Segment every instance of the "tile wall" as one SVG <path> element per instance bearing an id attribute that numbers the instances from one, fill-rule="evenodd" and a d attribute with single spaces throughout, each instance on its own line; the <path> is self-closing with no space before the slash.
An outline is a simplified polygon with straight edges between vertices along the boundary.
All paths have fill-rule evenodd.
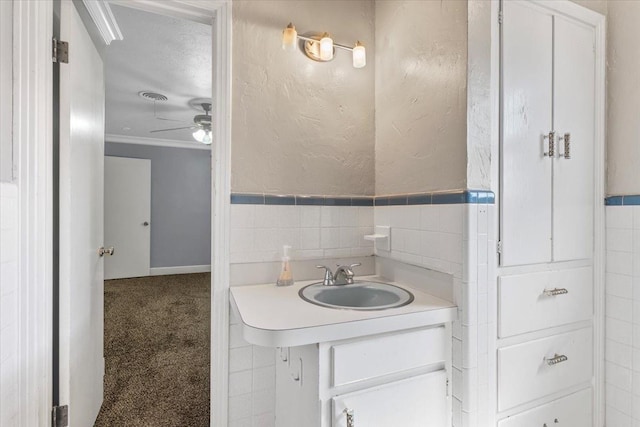
<path id="1" fill-rule="evenodd" d="M 461 204 L 410 205 L 400 206 L 375 206 L 375 226 L 391 226 L 391 251 L 376 250 L 376 255 L 450 274 L 453 276 L 453 288 L 454 301 L 458 306 L 458 319 L 453 326 L 453 427 L 487 426 L 489 409 L 493 403 L 490 396 L 490 378 L 494 373 L 493 363 L 488 354 L 489 331 L 495 329 L 495 308 L 490 307 L 495 298 L 489 298 L 489 277 L 495 277 L 496 254 L 495 209 L 494 204 L 478 203 Z"/>
<path id="2" fill-rule="evenodd" d="M 458 319 L 453 326 L 453 426 L 458 427 L 488 426 L 489 408 L 496 403 L 491 397 L 489 378 L 495 375 L 495 363 L 488 353 L 489 331 L 495 329 L 495 307 L 490 306 L 497 298 L 489 298 L 489 277 L 495 277 L 495 209 L 492 203 L 455 203 L 447 204 L 368 206 L 288 206 L 253 204 L 231 204 L 231 264 L 271 262 L 279 260 L 282 244 L 290 244 L 294 250 L 292 256 L 297 259 L 337 258 L 374 255 L 373 243 L 363 240 L 364 235 L 373 233 L 374 226 L 391 226 L 391 251 L 376 250 L 375 255 L 449 274 L 452 278 L 454 300 L 459 306 Z M 274 403 L 268 396 L 275 396 L 275 351 L 247 344 L 241 337 L 239 325 L 232 319 L 230 353 L 231 357 L 229 417 L 231 426 L 271 426 L 274 421 Z"/>
<path id="3" fill-rule="evenodd" d="M 605 321 L 606 325 L 605 338 L 606 426 L 627 427 L 640 426 L 640 206 L 606 206 L 606 296 Z"/>
<path id="4" fill-rule="evenodd" d="M 296 259 L 314 259 L 368 256 L 373 255 L 373 243 L 363 239 L 364 235 L 373 233 L 373 207 L 367 206 L 289 206 L 242 204 L 231 204 L 231 264 L 279 261 L 282 255 L 282 245 L 290 245 L 293 249 L 292 257 Z"/>
<path id="5" fill-rule="evenodd" d="M 295 260 L 373 256 L 373 243 L 363 239 L 364 235 L 373 233 L 373 206 L 305 206 L 250 204 L 232 204 L 230 213 L 231 221 L 231 264 L 260 263 L 279 261 L 282 255 L 282 245 L 292 245 L 291 257 Z M 232 314 L 230 322 L 229 427 L 269 427 L 275 424 L 275 350 L 250 344 L 243 340 L 238 322 Z"/>
<path id="6" fill-rule="evenodd" d="M 19 301 L 17 284 L 18 280 L 18 195 L 17 186 L 0 182 L 0 427 L 18 426 L 18 400 L 18 313 L 17 309 Z"/>

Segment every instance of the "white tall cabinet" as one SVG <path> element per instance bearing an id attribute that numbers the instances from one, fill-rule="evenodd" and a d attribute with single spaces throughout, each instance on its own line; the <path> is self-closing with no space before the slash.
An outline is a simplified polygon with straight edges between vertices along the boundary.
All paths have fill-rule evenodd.
<path id="1" fill-rule="evenodd" d="M 496 361 L 498 398 L 496 408 L 498 426 L 593 426 L 599 339 L 595 306 L 600 297 L 596 290 L 600 275 L 601 248 L 597 236 L 602 225 L 599 210 L 603 210 L 602 157 L 603 86 L 601 28 L 602 16 L 567 1 L 549 2 L 509 0 L 501 3 L 501 158 L 499 201 L 500 215 L 499 260 L 497 287 L 498 308 Z"/>

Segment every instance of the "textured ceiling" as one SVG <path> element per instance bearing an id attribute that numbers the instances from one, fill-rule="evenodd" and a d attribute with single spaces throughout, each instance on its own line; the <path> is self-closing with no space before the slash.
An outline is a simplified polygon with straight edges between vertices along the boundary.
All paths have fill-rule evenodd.
<path id="1" fill-rule="evenodd" d="M 191 100 L 211 97 L 211 66 L 212 48 L 210 26 L 115 5 L 110 5 L 124 37 L 123 41 L 115 41 L 107 48 L 106 59 L 106 133 L 119 135 L 176 140 L 193 142 L 192 130 L 181 130 L 150 134 L 151 130 L 188 126 L 193 120 L 193 116 L 203 113 L 190 105 Z M 185 123 L 158 120 L 154 118 L 154 103 L 137 96 L 140 91 L 158 92 L 166 96 L 169 100 L 156 103 L 158 116 L 185 121 Z"/>

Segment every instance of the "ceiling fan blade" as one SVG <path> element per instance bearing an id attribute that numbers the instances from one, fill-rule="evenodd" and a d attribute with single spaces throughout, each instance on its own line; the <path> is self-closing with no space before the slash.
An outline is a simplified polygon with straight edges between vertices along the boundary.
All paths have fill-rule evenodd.
<path id="1" fill-rule="evenodd" d="M 169 131 L 187 129 L 194 129 L 199 128 L 196 126 L 189 126 L 185 127 L 171 128 L 167 129 L 155 130 L 150 131 L 150 133 L 162 132 Z"/>
<path id="2" fill-rule="evenodd" d="M 181 123 L 189 124 L 192 123 L 187 121 L 174 119 L 165 118 L 157 116 L 155 116 L 156 119 L 164 121 L 180 122 Z"/>

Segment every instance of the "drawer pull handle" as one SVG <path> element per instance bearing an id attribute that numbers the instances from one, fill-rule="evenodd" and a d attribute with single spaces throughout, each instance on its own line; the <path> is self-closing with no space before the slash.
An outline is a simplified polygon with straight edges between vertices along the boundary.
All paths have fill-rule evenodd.
<path id="1" fill-rule="evenodd" d="M 565 288 L 555 288 L 553 289 L 545 289 L 542 293 L 546 296 L 554 296 L 559 295 L 568 294 L 568 290 Z"/>
<path id="2" fill-rule="evenodd" d="M 551 358 L 545 358 L 547 365 L 552 366 L 562 362 L 568 361 L 568 357 L 565 355 L 558 355 L 557 353 Z"/>
<path id="3" fill-rule="evenodd" d="M 354 411 L 348 408 L 343 411 L 346 416 L 347 426 L 348 427 L 355 427 Z"/>

